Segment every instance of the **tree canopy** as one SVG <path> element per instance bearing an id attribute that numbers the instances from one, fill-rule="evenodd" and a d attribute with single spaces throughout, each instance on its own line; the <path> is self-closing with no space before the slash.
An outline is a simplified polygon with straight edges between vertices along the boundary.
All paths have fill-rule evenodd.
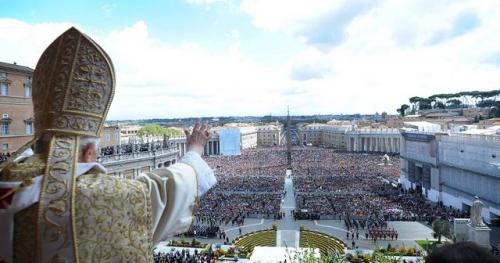
<path id="1" fill-rule="evenodd" d="M 160 126 L 161 125 L 155 124 L 147 124 L 138 131 L 138 135 L 142 137 L 145 136 L 163 136 L 165 135 L 171 137 L 178 137 L 183 135 L 182 131 L 176 128 L 168 127 L 168 128 Z"/>
<path id="2" fill-rule="evenodd" d="M 465 91 L 451 94 L 435 94 L 426 98 L 424 97 L 414 96 L 408 99 L 411 105 L 411 112 L 414 112 L 418 110 L 435 109 L 450 109 L 474 107 L 487 107 L 491 108 L 494 116 L 496 116 L 500 110 L 497 99 L 500 97 L 500 89 L 496 90 L 484 91 Z M 410 106 L 403 104 L 409 107 L 403 109 L 403 105 L 397 110 L 403 117 L 406 111 Z"/>

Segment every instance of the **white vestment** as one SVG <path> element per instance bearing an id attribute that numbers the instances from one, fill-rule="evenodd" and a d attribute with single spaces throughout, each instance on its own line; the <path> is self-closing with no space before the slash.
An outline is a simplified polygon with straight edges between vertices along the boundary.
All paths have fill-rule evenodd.
<path id="1" fill-rule="evenodd" d="M 187 231 L 193 220 L 193 208 L 200 197 L 216 184 L 216 179 L 212 170 L 197 152 L 189 151 L 176 163 L 167 168 L 160 168 L 147 173 L 141 173 L 136 179 L 142 181 L 148 186 L 152 209 L 152 216 L 153 244 L 155 245 L 160 241 L 171 236 Z M 8 262 L 12 262 L 14 224 L 13 216 L 18 212 L 38 202 L 42 180 L 42 176 L 36 176 L 31 186 L 23 187 L 15 192 L 11 202 L 6 209 L 0 209 L 0 245 L 0 259 Z M 106 169 L 100 163 L 78 163 L 77 168 L 77 176 L 85 174 L 91 170 L 106 173 Z M 0 181 L 0 188 L 15 189 L 19 188 L 21 182 L 10 181 L 6 182 Z M 24 158 L 29 157 L 29 153 L 21 156 Z"/>

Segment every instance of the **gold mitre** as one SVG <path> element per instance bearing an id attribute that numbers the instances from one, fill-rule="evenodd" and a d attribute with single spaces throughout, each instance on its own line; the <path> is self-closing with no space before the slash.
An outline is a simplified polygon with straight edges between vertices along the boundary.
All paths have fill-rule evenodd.
<path id="1" fill-rule="evenodd" d="M 35 132 L 35 137 L 39 137 L 45 132 L 81 135 L 99 137 L 102 128 L 114 94 L 115 84 L 114 69 L 110 58 L 100 46 L 89 37 L 72 27 L 56 39 L 43 53 L 38 62 L 33 75 L 33 97 Z"/>

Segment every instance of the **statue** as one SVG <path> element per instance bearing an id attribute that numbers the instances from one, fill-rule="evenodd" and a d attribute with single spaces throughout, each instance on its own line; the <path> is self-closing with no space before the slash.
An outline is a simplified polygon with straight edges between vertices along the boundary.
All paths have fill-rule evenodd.
<path id="1" fill-rule="evenodd" d="M 108 54 L 90 38 L 74 28 L 70 28 L 49 45 L 40 58 L 33 74 L 34 139 L 14 153 L 13 157 L 0 165 L 0 262 L 153 262 L 153 247 L 161 240 L 186 231 L 193 221 L 194 210 L 200 196 L 210 189 L 216 182 L 213 172 L 200 156 L 210 136 L 206 125 L 197 124 L 187 138 L 188 152 L 174 165 L 138 175 L 136 179 L 125 179 L 108 175 L 104 167 L 96 162 L 99 137 L 114 95 L 115 87 L 114 69 Z"/>
<path id="2" fill-rule="evenodd" d="M 475 196 L 475 200 L 473 201 L 470 213 L 470 220 L 471 226 L 476 227 L 484 227 L 486 226 L 484 222 L 483 221 L 481 214 L 482 210 L 484 207 L 485 206 L 483 202 L 479 200 L 479 196 Z"/>

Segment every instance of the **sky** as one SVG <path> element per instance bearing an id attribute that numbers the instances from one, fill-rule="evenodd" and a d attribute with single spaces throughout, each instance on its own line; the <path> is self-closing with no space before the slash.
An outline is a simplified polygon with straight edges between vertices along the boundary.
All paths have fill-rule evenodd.
<path id="1" fill-rule="evenodd" d="M 0 0 L 0 61 L 14 62 L 34 68 L 41 53 L 55 38 L 71 26 L 75 26 L 98 42 L 111 57 L 116 71 L 116 93 L 107 118 L 112 120 L 129 119 L 264 115 L 284 115 L 288 104 L 293 115 L 328 114 L 342 114 L 386 112 L 396 115 L 396 109 L 414 95 L 424 97 L 439 93 L 453 93 L 465 90 L 500 90 L 500 1 L 490 0 L 234 0 L 69 1 Z"/>

